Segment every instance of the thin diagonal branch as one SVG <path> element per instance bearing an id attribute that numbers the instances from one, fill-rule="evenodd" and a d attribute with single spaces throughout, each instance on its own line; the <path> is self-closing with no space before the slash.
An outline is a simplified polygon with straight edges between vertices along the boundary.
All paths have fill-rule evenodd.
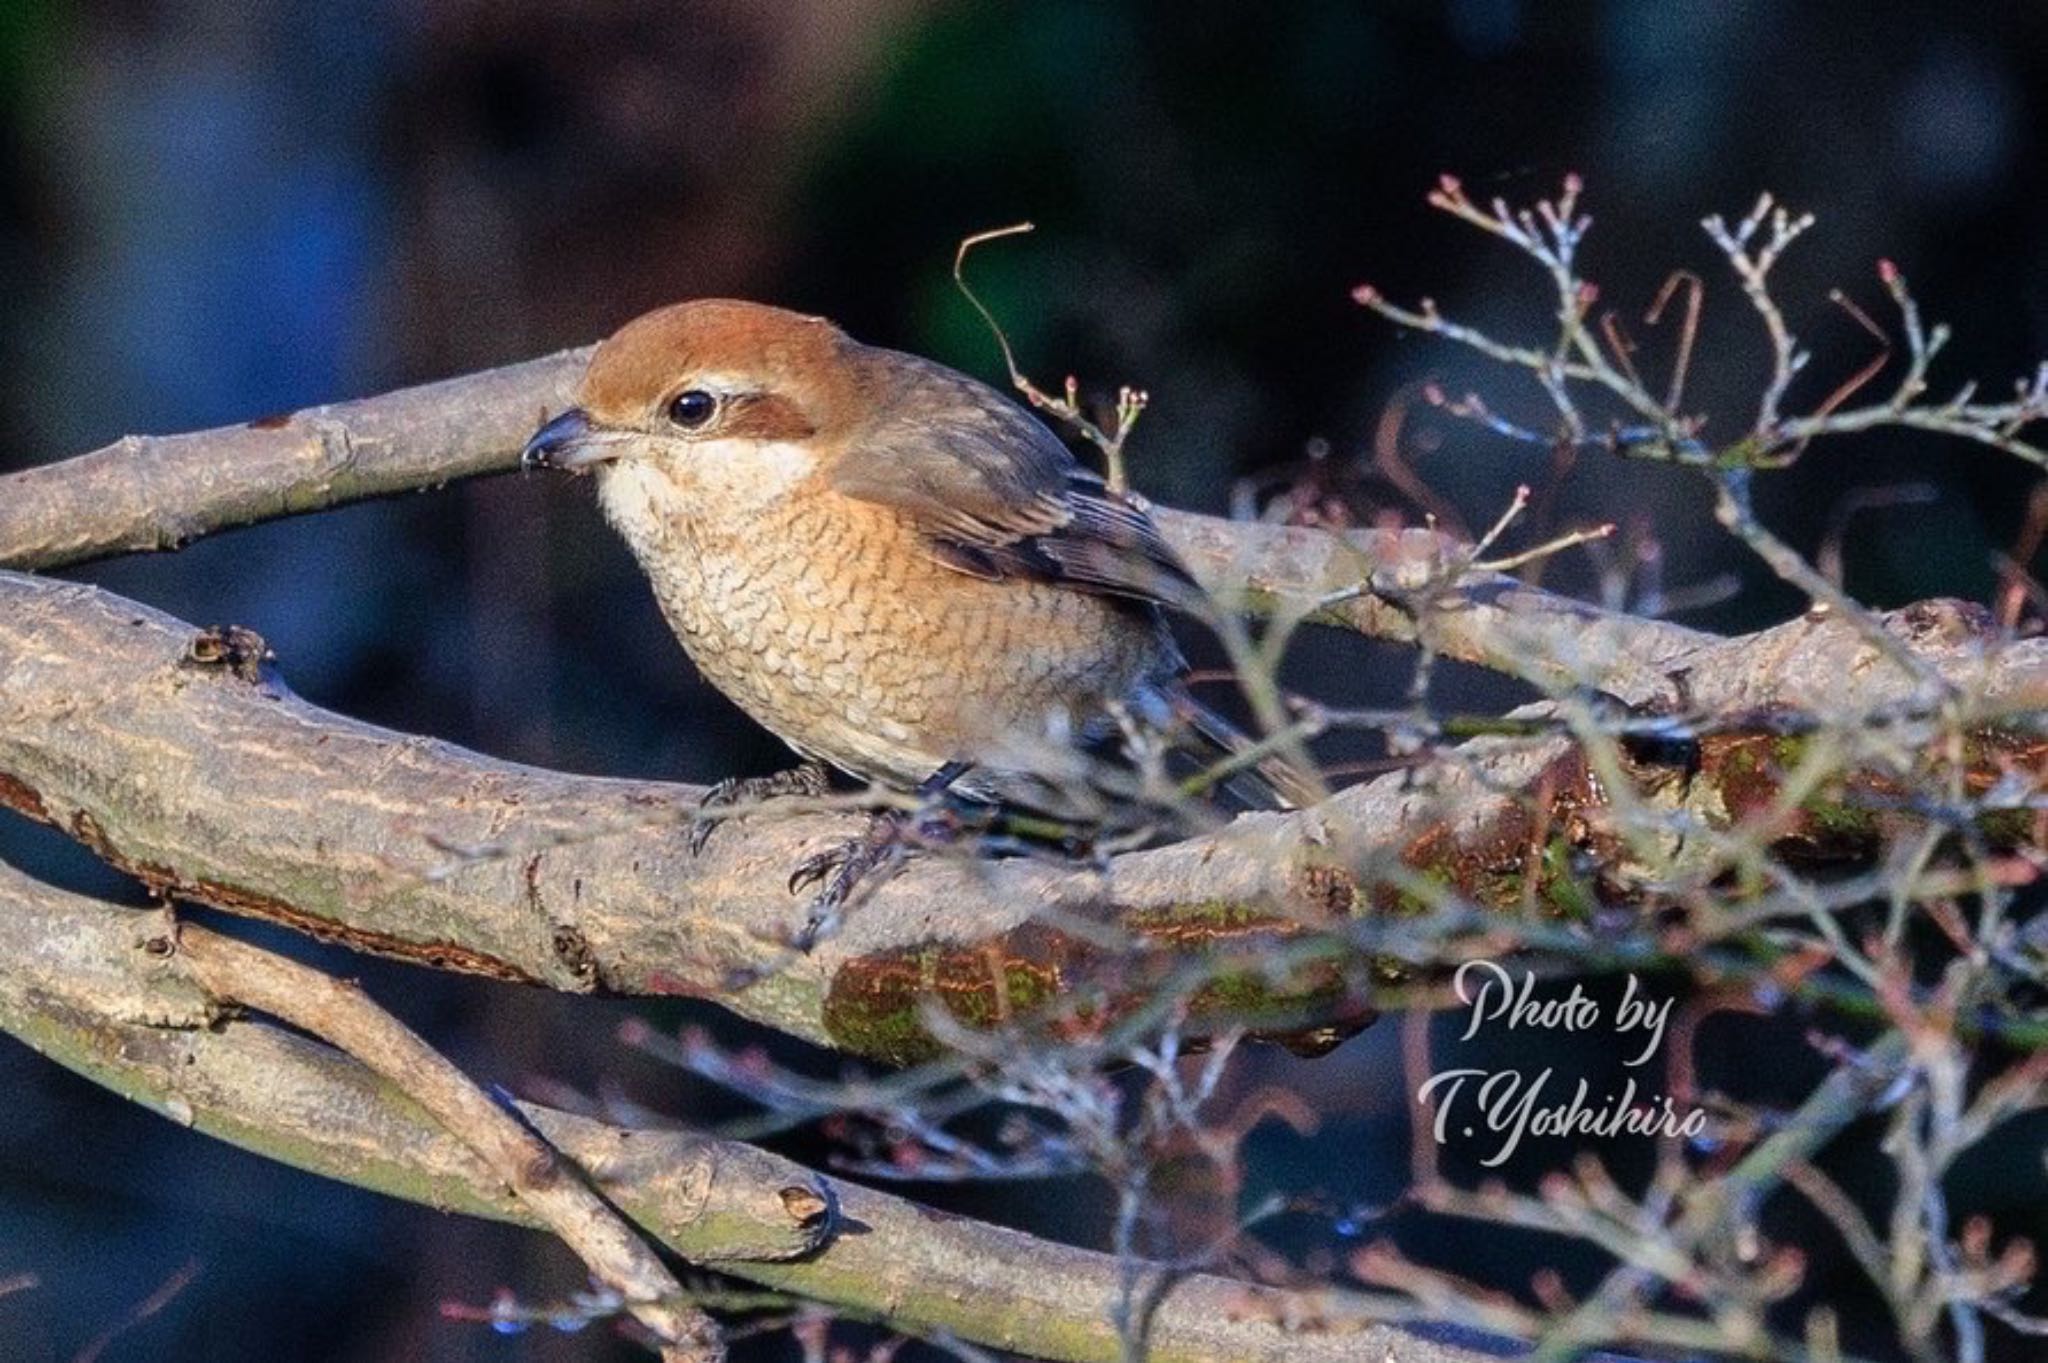
<path id="1" fill-rule="evenodd" d="M 189 924 L 171 940 L 198 983 L 216 1003 L 259 1010 L 299 1027 L 346 1052 L 413 1101 L 484 1160 L 517 1200 L 582 1258 L 596 1280 L 617 1293 L 626 1310 L 655 1336 L 663 1358 L 678 1363 L 719 1363 L 726 1355 L 721 1333 L 712 1318 L 685 1300 L 681 1285 L 641 1238 L 537 1132 L 501 1107 L 445 1058 L 352 985 L 278 955 Z"/>
<path id="2" fill-rule="evenodd" d="M 129 436 L 89 454 L 0 476 L 0 564 L 23 569 L 46 569 L 122 553 L 173 549 L 221 529 L 439 485 L 467 476 L 516 466 L 518 450 L 543 416 L 566 408 L 591 351 L 586 347 L 447 381 L 201 432 L 169 436 Z"/>

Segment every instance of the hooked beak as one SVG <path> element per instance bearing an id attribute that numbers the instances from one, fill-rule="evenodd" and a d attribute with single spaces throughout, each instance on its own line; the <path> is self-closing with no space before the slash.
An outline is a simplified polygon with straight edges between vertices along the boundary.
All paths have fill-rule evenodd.
<path id="1" fill-rule="evenodd" d="M 521 462 L 523 468 L 551 468 L 580 471 L 615 457 L 616 435 L 593 426 L 586 412 L 580 408 L 570 408 L 545 424 L 529 440 L 522 451 Z"/>

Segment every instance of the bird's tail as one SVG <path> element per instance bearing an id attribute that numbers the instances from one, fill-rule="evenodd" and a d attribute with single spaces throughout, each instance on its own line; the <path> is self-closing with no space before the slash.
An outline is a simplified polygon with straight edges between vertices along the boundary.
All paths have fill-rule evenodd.
<path id="1" fill-rule="evenodd" d="M 1205 767 L 1224 772 L 1214 784 L 1248 807 L 1256 809 L 1287 809 L 1307 807 L 1324 796 L 1317 783 L 1279 755 L 1260 751 L 1253 738 L 1185 692 L 1173 700 L 1174 714 L 1189 742 L 1184 745 L 1189 754 L 1203 760 Z"/>

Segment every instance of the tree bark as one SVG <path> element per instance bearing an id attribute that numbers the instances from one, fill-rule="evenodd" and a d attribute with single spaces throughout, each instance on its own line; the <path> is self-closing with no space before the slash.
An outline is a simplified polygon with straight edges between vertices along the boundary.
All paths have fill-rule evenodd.
<path id="1" fill-rule="evenodd" d="M 523 767 L 332 715 L 290 694 L 249 635 L 199 630 L 96 589 L 0 573 L 0 802 L 65 829 L 159 891 L 430 964 L 579 992 L 681 993 L 713 997 L 756 1020 L 819 1043 L 899 1062 L 929 1053 L 920 1010 L 936 1000 L 963 1020 L 987 1023 L 1092 989 L 1116 1012 L 1141 1005 L 1174 962 L 1194 953 L 1232 961 L 1244 987 L 1226 991 L 1235 1020 L 1272 1029 L 1358 1017 L 1374 982 L 1311 967 L 1264 975 L 1256 960 L 1287 939 L 1340 930 L 1430 881 L 1487 902 L 1503 880 L 1518 890 L 1544 828 L 1597 818 L 1603 786 L 1567 739 L 1476 739 L 1426 785 L 1388 777 L 1349 789 L 1312 811 L 1246 815 L 1202 838 L 1113 858 L 1103 872 L 1020 860 L 921 859 L 852 913 L 840 935 L 806 955 L 783 946 L 802 909 L 785 884 L 801 857 L 849 837 L 857 822 L 846 814 L 758 815 L 718 829 L 701 857 L 689 856 L 683 831 L 703 791 L 694 787 L 580 777 Z M 1826 681 L 1838 698 L 1885 669 L 1851 632 L 1800 621 L 1794 640 L 1758 636 L 1714 678 L 1724 694 L 1794 695 Z M 1987 655 L 1970 632 L 1918 628 L 1906 633 L 1924 655 L 1995 704 L 2024 704 L 2048 675 L 2048 647 L 2035 642 Z M 1681 792 L 1709 816 L 1727 795 L 1698 780 Z"/>
<path id="2" fill-rule="evenodd" d="M 542 1226 L 490 1165 L 394 1085 L 338 1051 L 260 1020 L 224 1014 L 176 946 L 175 924 L 161 912 L 121 909 L 45 886 L 0 864 L 0 1026 L 60 1063 L 180 1123 L 315 1173 L 457 1213 Z M 958 1217 L 937 1215 L 901 1198 L 819 1175 L 754 1147 L 673 1130 L 620 1127 L 524 1102 L 519 1111 L 643 1231 L 688 1262 L 907 1328 L 1049 1359 L 1110 1363 L 1124 1356 L 1110 1316 L 1122 1282 L 1117 1259 Z M 1443 1342 L 1386 1322 L 1399 1303 L 1335 1289 L 1300 1294 L 1191 1273 L 1170 1286 L 1150 1326 L 1151 1357 L 1161 1363 L 1384 1359 L 1407 1363 L 1479 1363 L 1498 1354 Z"/>
<path id="3" fill-rule="evenodd" d="M 1204 837 L 1112 858 L 1104 869 L 933 856 L 915 862 L 808 955 L 784 945 L 802 910 L 784 884 L 792 866 L 852 833 L 846 814 L 757 814 L 721 828 L 698 859 L 683 836 L 700 789 L 541 772 L 331 715 L 294 697 L 248 630 L 194 627 L 100 591 L 0 571 L 0 803 L 61 827 L 163 894 L 267 918 L 365 949 L 562 990 L 702 994 L 794 1036 L 889 1061 L 930 1055 L 929 1008 L 986 1027 L 1079 999 L 1100 1026 L 1177 989 L 1200 1015 L 1311 1037 L 1361 1021 L 1393 965 L 1366 945 L 1394 910 L 1435 903 L 1530 911 L 1573 889 L 1577 852 L 1611 869 L 1643 856 L 1614 815 L 1625 804 L 1673 817 L 1667 825 L 1725 831 L 1765 809 L 1771 833 L 1861 851 L 1888 772 L 1908 769 L 1923 727 L 1977 735 L 1952 775 L 1974 797 L 2017 768 L 2037 790 L 2048 762 L 2034 716 L 2048 707 L 2048 641 L 2002 639 L 1973 608 L 1934 601 L 1886 616 L 1883 627 L 1949 686 L 1936 698 L 1854 624 L 1816 614 L 1731 640 L 1568 602 L 1469 566 L 1461 550 L 1428 532 L 1333 533 L 1159 512 L 1165 535 L 1212 591 L 1255 612 L 1412 642 L 1534 682 L 1556 702 L 1508 717 L 1523 730 L 1444 747 L 1422 780 L 1403 773 L 1354 786 L 1309 811 L 1244 816 Z M 149 917 L 125 913 L 0 875 L 0 1021 L 65 1062 L 180 1119 L 334 1177 L 488 1215 L 522 1215 L 474 1154 L 358 1066 L 274 1027 L 216 1016 Z M 1049 1358 L 1114 1357 L 1115 1262 L 838 1186 L 846 1234 L 817 1254 L 775 1190 L 815 1184 L 763 1153 L 666 1133 L 623 1133 L 534 1108 L 535 1126 L 592 1172 L 634 1220 L 680 1253 L 804 1295 Z M 0 563 L 30 570 L 181 543 L 223 528 L 511 468 L 532 426 L 568 402 L 586 351 L 189 437 L 131 438 L 82 458 L 0 478 Z M 1367 1321 L 1387 1304 L 1334 1292 L 1298 1297 L 1196 1276 L 1174 1287 L 1156 1325 L 1155 1357 L 1466 1357 Z M 1841 732 L 1876 733 L 1864 790 L 1810 792 L 1783 810 L 1783 746 L 1820 715 Z M 1596 710 L 1667 729 L 1682 757 L 1640 756 L 1592 720 Z M 2039 847 L 2040 819 L 2002 824 L 1993 841 Z"/>

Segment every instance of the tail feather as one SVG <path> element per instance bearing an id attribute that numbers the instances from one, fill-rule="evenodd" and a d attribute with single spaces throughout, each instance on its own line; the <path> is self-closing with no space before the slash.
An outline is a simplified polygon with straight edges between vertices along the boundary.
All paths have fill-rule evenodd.
<path id="1" fill-rule="evenodd" d="M 1323 797 L 1319 786 L 1287 760 L 1271 752 L 1250 756 L 1258 745 L 1229 721 L 1185 693 L 1174 701 L 1174 712 L 1192 742 L 1186 745 L 1188 753 L 1211 764 L 1245 761 L 1249 764 L 1222 777 L 1218 784 L 1235 799 L 1254 809 L 1292 809 L 1310 806 Z"/>

